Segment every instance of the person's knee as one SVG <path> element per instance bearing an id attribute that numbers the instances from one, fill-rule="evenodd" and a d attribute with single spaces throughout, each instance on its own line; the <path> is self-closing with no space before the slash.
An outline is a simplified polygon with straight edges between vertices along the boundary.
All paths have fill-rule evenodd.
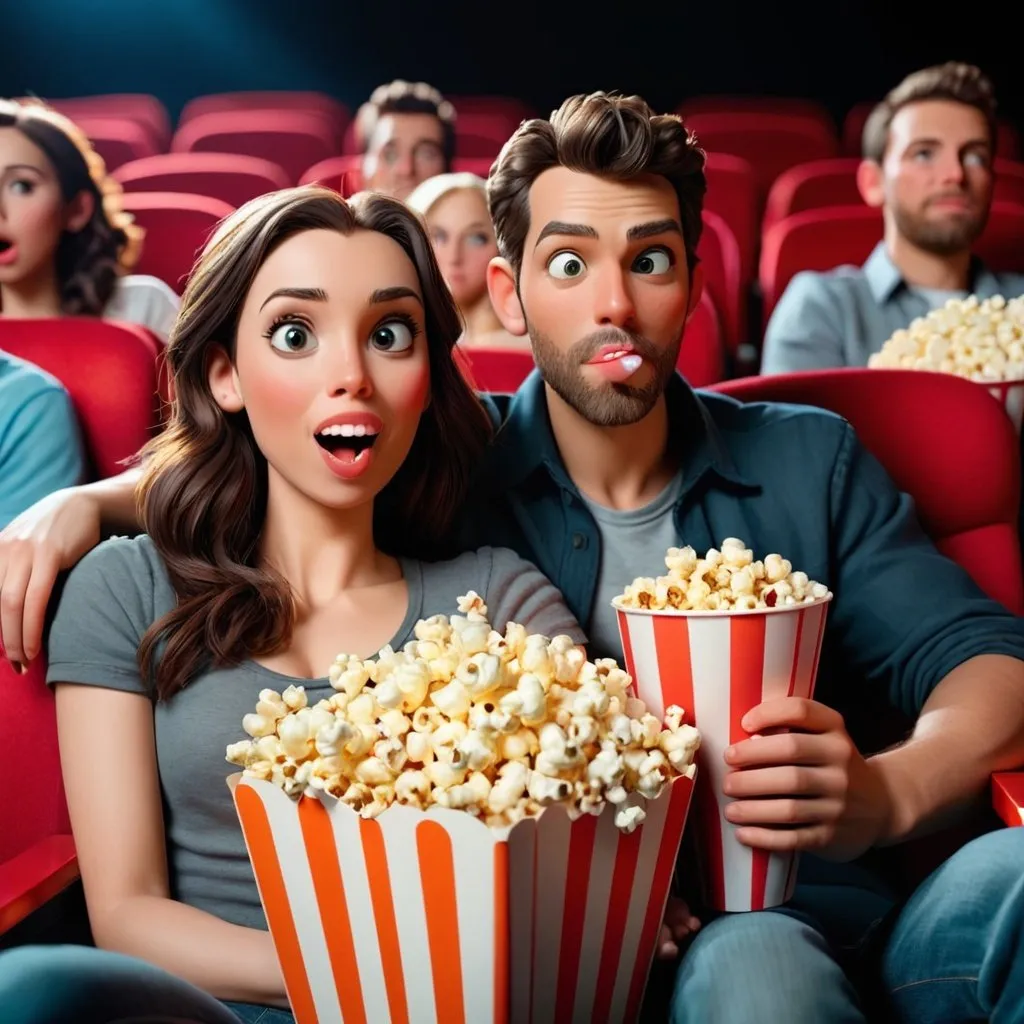
<path id="1" fill-rule="evenodd" d="M 28 946 L 14 948 L 0 955 L 0 1004 L 3 1008 L 3 1020 L 12 1024 L 45 1024 L 56 1020 L 73 1019 L 69 1015 L 87 1005 L 89 972 L 81 970 L 81 957 L 76 947 L 64 946 Z"/>
<path id="2" fill-rule="evenodd" d="M 808 922 L 783 913 L 757 912 L 720 917 L 700 931 L 686 953 L 678 971 L 671 1012 L 671 1024 L 714 1024 L 718 1021 L 739 1024 L 779 1020 L 794 1024 L 825 1021 L 842 1023 L 863 1021 L 852 986 L 831 953 L 824 937 Z"/>

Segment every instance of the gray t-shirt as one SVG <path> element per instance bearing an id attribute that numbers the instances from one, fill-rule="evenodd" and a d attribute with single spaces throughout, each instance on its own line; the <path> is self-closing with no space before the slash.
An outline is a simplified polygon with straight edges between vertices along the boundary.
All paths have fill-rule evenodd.
<path id="1" fill-rule="evenodd" d="M 622 665 L 622 649 L 616 613 L 609 602 L 624 591 L 625 586 L 640 576 L 656 577 L 667 572 L 664 561 L 667 550 L 679 543 L 673 510 L 681 492 L 683 478 L 680 472 L 651 503 L 638 509 L 621 511 L 608 508 L 580 495 L 596 521 L 601 539 L 601 557 L 598 582 L 589 624 L 590 658 L 613 657 Z"/>
<path id="2" fill-rule="evenodd" d="M 293 684 L 305 686 L 311 704 L 332 693 L 327 678 L 295 679 L 251 662 L 203 673 L 172 699 L 154 705 L 156 750 L 163 800 L 172 898 L 243 926 L 267 928 L 239 824 L 225 779 L 236 769 L 225 761 L 225 746 L 246 736 L 240 727 L 243 716 L 254 709 L 259 691 L 267 687 L 280 691 Z M 134 539 L 116 538 L 99 545 L 79 563 L 68 579 L 50 635 L 48 683 L 69 682 L 133 692 L 148 700 L 136 663 L 137 648 L 148 627 L 174 607 L 177 602 L 163 563 L 150 538 L 143 535 Z M 402 559 L 409 600 L 407 615 L 390 645 L 396 650 L 413 638 L 415 622 L 433 614 L 457 614 L 457 598 L 472 589 L 484 597 L 492 624 L 503 629 L 506 622 L 516 621 L 532 632 L 550 635 L 566 634 L 583 644 L 585 638 L 557 589 L 533 566 L 508 549 L 483 548 L 446 562 L 430 563 Z"/>

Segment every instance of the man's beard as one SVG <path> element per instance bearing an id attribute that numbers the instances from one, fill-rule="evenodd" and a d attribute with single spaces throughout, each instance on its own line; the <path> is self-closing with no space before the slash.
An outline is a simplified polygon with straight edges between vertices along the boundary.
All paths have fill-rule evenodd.
<path id="1" fill-rule="evenodd" d="M 663 393 L 676 368 L 682 337 L 673 345 L 661 348 L 643 336 L 615 328 L 607 328 L 588 335 L 573 344 L 567 352 L 561 352 L 556 343 L 528 323 L 528 330 L 536 364 L 545 382 L 564 401 L 588 422 L 601 427 L 626 426 L 640 421 L 652 410 Z M 652 366 L 653 378 L 643 387 L 635 387 L 626 382 L 589 385 L 583 376 L 582 367 L 607 346 L 629 346 Z"/>
<path id="2" fill-rule="evenodd" d="M 988 214 L 987 209 L 980 212 L 971 211 L 960 217 L 949 218 L 942 221 L 930 221 L 924 215 L 912 214 L 904 207 L 893 203 L 893 215 L 899 233 L 920 250 L 940 256 L 949 256 L 969 249 L 982 233 L 985 227 Z"/>

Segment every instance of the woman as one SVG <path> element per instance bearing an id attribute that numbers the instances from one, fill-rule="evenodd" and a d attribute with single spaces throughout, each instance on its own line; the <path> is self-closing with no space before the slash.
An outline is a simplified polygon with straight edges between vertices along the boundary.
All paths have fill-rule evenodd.
<path id="1" fill-rule="evenodd" d="M 0 100 L 0 315 L 23 318 L 89 316 L 140 324 L 166 340 L 178 308 L 178 297 L 164 282 L 150 276 L 125 276 L 138 259 L 143 233 L 119 206 L 120 186 L 106 175 L 103 161 L 72 122 L 43 106 Z"/>
<path id="2" fill-rule="evenodd" d="M 504 330 L 490 302 L 486 277 L 488 263 L 499 254 L 487 205 L 485 180 L 469 173 L 438 174 L 417 187 L 406 200 L 408 206 L 421 215 L 427 227 L 442 274 L 459 307 L 466 328 L 460 342 L 467 346 L 495 345 L 506 347 L 528 348 L 530 340 L 513 337 Z"/>
<path id="3" fill-rule="evenodd" d="M 51 633 L 48 681 L 55 686 L 60 744 L 68 800 L 93 935 L 104 951 L 31 949 L 0 955 L 0 1001 L 8 1024 L 75 1018 L 69 1009 L 103 985 L 103 1020 L 163 1015 L 191 1020 L 235 1020 L 221 999 L 243 1020 L 291 1020 L 259 1015 L 286 1004 L 282 979 L 227 786 L 224 752 L 261 689 L 305 685 L 311 704 L 331 692 L 323 671 L 342 650 L 365 656 L 408 641 L 418 618 L 456 611 L 456 598 L 471 588 L 485 596 L 495 623 L 517 620 L 533 631 L 583 637 L 558 593 L 538 571 L 507 550 L 485 549 L 433 564 L 417 560 L 438 551 L 489 433 L 489 420 L 451 360 L 460 322 L 419 222 L 398 201 L 366 194 L 347 203 L 330 190 L 303 187 L 255 199 L 228 218 L 208 245 L 190 279 L 168 351 L 176 398 L 170 425 L 148 448 L 138 496 L 147 535 L 102 543 L 70 574 Z"/>

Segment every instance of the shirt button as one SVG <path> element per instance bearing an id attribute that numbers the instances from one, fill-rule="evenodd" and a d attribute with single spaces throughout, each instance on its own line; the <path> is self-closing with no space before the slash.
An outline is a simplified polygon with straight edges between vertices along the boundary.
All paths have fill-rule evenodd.
<path id="1" fill-rule="evenodd" d="M 587 545 L 587 538 L 581 533 L 573 533 L 572 542 L 573 548 L 577 550 L 584 549 Z"/>

